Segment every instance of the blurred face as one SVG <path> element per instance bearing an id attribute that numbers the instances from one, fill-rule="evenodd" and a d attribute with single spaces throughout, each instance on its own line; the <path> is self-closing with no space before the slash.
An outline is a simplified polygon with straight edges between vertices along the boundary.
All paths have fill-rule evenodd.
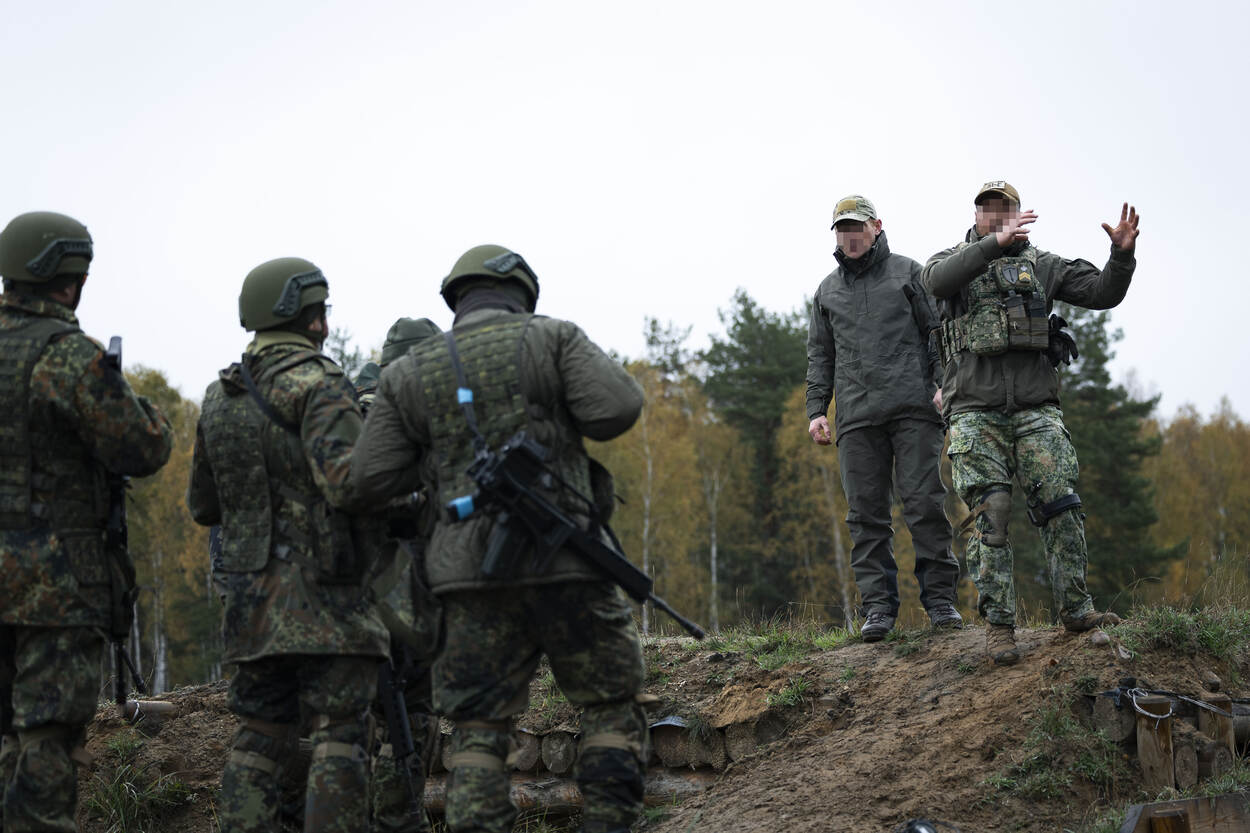
<path id="1" fill-rule="evenodd" d="M 1011 220 L 1016 219 L 1019 215 L 1019 205 L 1014 201 L 1002 196 L 988 196 L 976 205 L 975 223 L 978 234 L 985 235 L 1000 231 Z"/>
<path id="2" fill-rule="evenodd" d="M 859 221 L 847 219 L 839 221 L 835 226 L 835 232 L 838 248 L 842 250 L 843 254 L 850 259 L 858 259 L 868 252 L 874 243 L 881 230 L 882 224 L 880 220 Z"/>

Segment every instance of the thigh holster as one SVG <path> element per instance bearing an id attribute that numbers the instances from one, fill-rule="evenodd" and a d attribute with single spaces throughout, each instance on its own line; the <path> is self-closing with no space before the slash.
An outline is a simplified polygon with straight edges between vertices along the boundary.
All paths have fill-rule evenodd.
<path id="1" fill-rule="evenodd" d="M 1035 498 L 1028 502 L 1027 514 L 1032 524 L 1037 527 L 1045 527 L 1051 519 L 1066 511 L 1079 510 L 1082 506 L 1082 502 L 1078 494 L 1074 493 L 1062 496 L 1053 501 L 1043 503 Z M 1035 495 L 1040 489 L 1042 484 L 1038 483 L 1034 490 Z"/>

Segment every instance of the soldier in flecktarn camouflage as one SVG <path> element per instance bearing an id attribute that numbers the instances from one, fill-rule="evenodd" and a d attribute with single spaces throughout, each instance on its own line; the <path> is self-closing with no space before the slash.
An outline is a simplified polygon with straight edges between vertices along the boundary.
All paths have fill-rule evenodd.
<path id="1" fill-rule="evenodd" d="M 383 706 L 376 701 L 372 707 L 377 730 L 373 745 L 370 790 L 370 816 L 372 833 L 423 833 L 432 829 L 421 804 L 427 768 L 438 726 L 431 699 L 431 661 L 436 647 L 441 608 L 428 591 L 423 555 L 435 522 L 434 504 L 423 494 L 403 496 L 391 502 L 386 510 L 392 535 L 397 539 L 396 562 L 375 585 L 380 612 L 391 633 L 391 656 L 395 677 L 403 681 L 402 702 L 408 718 L 413 745 L 406 772 L 396 756 L 399 739 L 391 737 Z M 374 401 L 380 372 L 426 339 L 442 334 L 440 328 L 428 319 L 399 318 L 388 331 L 378 363 L 369 362 L 355 381 L 359 401 L 366 416 Z"/>
<path id="2" fill-rule="evenodd" d="M 152 475 L 168 460 L 173 435 L 165 416 L 131 389 L 123 375 L 108 363 L 102 346 L 81 332 L 75 315 L 94 250 L 85 226 L 64 215 L 39 211 L 18 216 L 0 234 L 0 269 L 5 285 L 0 300 L 0 733 L 0 786 L 3 790 L 3 831 L 74 831 L 78 781 L 74 765 L 91 761 L 82 745 L 86 726 L 95 713 L 110 602 L 110 574 L 104 549 L 108 475 Z"/>
<path id="3" fill-rule="evenodd" d="M 256 334 L 241 361 L 223 370 L 206 392 L 198 428 L 187 503 L 197 523 L 221 526 L 221 554 L 215 576 L 224 592 L 224 659 L 238 666 L 230 684 L 229 707 L 241 720 L 223 775 L 219 811 L 222 830 L 256 832 L 277 830 L 280 802 L 279 775 L 296 750 L 301 711 L 309 722 L 313 747 L 304 810 L 305 830 L 353 832 L 367 829 L 367 758 L 366 713 L 375 694 L 377 661 L 387 656 L 388 636 L 365 592 L 383 532 L 375 518 L 350 513 L 360 508 L 348 486 L 350 455 L 363 421 L 351 383 L 335 363 L 318 351 L 326 335 L 327 280 L 314 264 L 298 258 L 282 258 L 259 265 L 246 278 L 240 296 L 240 323 Z"/>
<path id="4" fill-rule="evenodd" d="M 1031 521 L 1039 528 L 1047 556 L 1056 612 L 1068 630 L 1078 632 L 1121 621 L 1115 614 L 1098 612 L 1086 588 L 1087 551 L 1077 486 L 1078 462 L 1060 412 L 1058 364 L 1078 356 L 1063 319 L 1050 313 L 1055 300 L 1097 310 L 1114 307 L 1125 298 L 1134 270 L 1139 216 L 1126 202 L 1117 226 L 1102 224 L 1113 246 L 1103 270 L 1084 260 L 1068 260 L 1034 247 L 1028 234 L 1038 215 L 1020 209 L 1019 191 L 1005 181 L 986 182 L 975 197 L 975 223 L 963 243 L 932 256 L 922 271 L 925 286 L 937 299 L 942 321 L 940 336 L 944 372 L 942 388 L 943 412 L 950 426 L 949 452 L 955 489 L 972 511 L 967 522 L 976 526 L 967 548 L 968 569 L 978 589 L 980 613 L 987 619 L 987 653 L 997 665 L 1013 664 L 1020 658 L 1014 639 L 1015 607 L 1012 552 L 1007 534 L 1014 478 L 1024 491 Z"/>
<path id="5" fill-rule="evenodd" d="M 646 719 L 638 700 L 643 679 L 642 656 L 631 607 L 618 588 L 568 548 L 538 553 L 539 545 L 510 538 L 493 552 L 500 558 L 488 575 L 483 563 L 491 535 L 501 521 L 489 508 L 454 520 L 441 510 L 424 558 L 430 587 L 443 600 L 445 641 L 433 667 L 435 711 L 454 720 L 446 810 L 450 831 L 510 832 L 518 812 L 509 799 L 507 764 L 511 719 L 525 709 L 529 683 L 544 653 L 568 701 L 582 707 L 581 746 L 575 775 L 584 800 L 583 829 L 587 833 L 625 833 L 642 808 Z M 571 493 L 592 494 L 591 465 L 581 438 L 608 440 L 630 429 L 642 409 L 641 390 L 620 363 L 612 360 L 572 323 L 534 315 L 539 282 L 520 254 L 490 244 L 466 251 L 443 283 L 443 297 L 457 314 L 450 333 L 423 342 L 383 371 L 365 430 L 353 456 L 352 477 L 361 495 L 379 501 L 409 493 L 426 483 L 438 508 L 475 491 L 467 471 L 479 446 L 495 449 L 522 431 L 549 451 L 549 498 L 585 528 L 591 522 L 588 506 Z"/>

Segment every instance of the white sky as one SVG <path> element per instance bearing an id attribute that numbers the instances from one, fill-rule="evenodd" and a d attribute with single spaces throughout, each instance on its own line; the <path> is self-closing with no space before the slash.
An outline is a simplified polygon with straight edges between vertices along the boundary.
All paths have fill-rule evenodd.
<path id="1" fill-rule="evenodd" d="M 1122 200 L 1135 202 L 1143 216 L 1136 278 L 1112 320 L 1125 331 L 1114 373 L 1163 394 L 1164 417 L 1187 401 L 1209 414 L 1224 394 L 1249 417 L 1250 307 L 1239 243 L 1247 226 L 1247 4 L 1107 3 L 638 2 L 19 2 L 0 0 L 0 222 L 27 210 L 60 210 L 86 222 L 96 241 L 96 257 L 79 317 L 88 333 L 126 337 L 126 362 L 161 368 L 193 398 L 248 341 L 237 323 L 237 291 L 250 268 L 274 256 L 299 255 L 315 261 L 331 280 L 332 324 L 350 329 L 363 347 L 377 346 L 400 314 L 451 322 L 436 287 L 467 247 L 491 241 L 522 251 L 541 279 L 540 312 L 575 320 L 601 345 L 639 356 L 644 315 L 694 326 L 694 346 L 704 345 L 737 286 L 774 311 L 797 307 L 832 267 L 831 205 L 855 191 L 876 201 L 894 250 L 921 260 L 963 238 L 979 183 L 1005 177 L 1040 215 L 1032 237 L 1043 249 L 1104 264 L 1109 246 L 1100 222 L 1115 222 Z"/>

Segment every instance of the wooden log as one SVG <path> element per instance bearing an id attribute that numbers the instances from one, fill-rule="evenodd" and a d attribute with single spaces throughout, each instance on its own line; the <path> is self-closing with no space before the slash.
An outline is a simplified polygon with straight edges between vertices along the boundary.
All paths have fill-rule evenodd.
<path id="1" fill-rule="evenodd" d="M 1230 753 L 1235 753 L 1236 747 L 1235 732 L 1232 717 L 1225 717 L 1207 709 L 1198 709 L 1198 724 L 1200 731 L 1212 739 L 1223 743 L 1228 749 Z M 1232 710 L 1232 699 L 1228 694 L 1212 693 L 1205 698 L 1205 702 L 1213 706 L 1231 714 Z"/>
<path id="2" fill-rule="evenodd" d="M 1173 768 L 1176 786 L 1183 790 L 1191 788 L 1198 783 L 1198 747 L 1201 742 L 1206 742 L 1207 738 L 1183 721 L 1174 721 L 1172 725 Z"/>
<path id="3" fill-rule="evenodd" d="M 1150 833 L 1191 833 L 1189 814 L 1184 808 L 1173 808 L 1159 811 L 1150 817 Z"/>
<path id="4" fill-rule="evenodd" d="M 1235 760 L 1234 756 L 1223 743 L 1213 740 L 1209 740 L 1206 744 L 1198 748 L 1198 774 L 1200 782 L 1223 775 L 1233 768 Z"/>
<path id="5" fill-rule="evenodd" d="M 1143 710 L 1156 718 L 1137 713 L 1137 751 L 1143 774 L 1144 785 L 1147 790 L 1156 792 L 1162 789 L 1175 786 L 1171 731 L 1171 720 L 1170 716 L 1171 700 L 1166 696 L 1147 695 L 1138 699 L 1136 704 Z"/>
<path id="6" fill-rule="evenodd" d="M 1110 697 L 1096 697 L 1092 709 L 1092 725 L 1095 730 L 1102 730 L 1106 736 L 1116 743 L 1121 743 L 1135 739 L 1136 733 L 1136 723 L 1135 714 L 1130 703 L 1125 700 L 1120 708 L 1116 707 L 1115 703 Z"/>
<path id="7" fill-rule="evenodd" d="M 1243 833 L 1250 828 L 1250 798 L 1242 793 L 1233 793 L 1207 798 L 1185 799 L 1130 806 L 1118 833 L 1153 833 L 1151 825 L 1160 816 L 1170 810 L 1183 810 L 1188 814 L 1191 833 Z"/>
<path id="8" fill-rule="evenodd" d="M 541 745 L 541 757 L 544 765 L 552 774 L 561 775 L 571 770 L 577 754 L 577 741 L 574 733 L 558 730 L 549 733 L 542 738 Z"/>
<path id="9" fill-rule="evenodd" d="M 515 769 L 522 772 L 533 772 L 541 759 L 541 740 L 536 734 L 525 729 L 519 729 L 515 735 L 516 747 L 509 755 L 509 764 Z"/>
<path id="10" fill-rule="evenodd" d="M 1233 719 L 1234 735 L 1237 748 L 1244 748 L 1250 745 L 1250 715 L 1235 715 Z"/>

